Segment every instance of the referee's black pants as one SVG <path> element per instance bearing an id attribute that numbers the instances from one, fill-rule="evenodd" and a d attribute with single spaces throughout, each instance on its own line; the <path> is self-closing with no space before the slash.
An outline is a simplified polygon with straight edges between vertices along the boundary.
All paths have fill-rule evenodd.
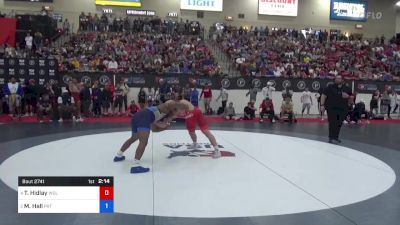
<path id="1" fill-rule="evenodd" d="M 329 127 L 329 138 L 332 139 L 338 139 L 343 122 L 346 117 L 347 113 L 347 110 L 341 109 L 328 109 L 327 111 Z"/>

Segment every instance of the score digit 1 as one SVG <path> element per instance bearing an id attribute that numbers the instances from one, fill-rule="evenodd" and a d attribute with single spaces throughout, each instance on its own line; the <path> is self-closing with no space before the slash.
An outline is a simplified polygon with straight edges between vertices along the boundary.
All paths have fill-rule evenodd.
<path id="1" fill-rule="evenodd" d="M 101 186 L 100 189 L 100 213 L 113 213 L 114 211 L 114 188 L 111 186 Z"/>

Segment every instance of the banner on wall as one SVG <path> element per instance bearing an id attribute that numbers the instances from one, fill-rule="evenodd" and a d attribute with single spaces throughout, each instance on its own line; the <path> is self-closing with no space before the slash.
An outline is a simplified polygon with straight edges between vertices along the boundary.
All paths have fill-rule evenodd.
<path id="1" fill-rule="evenodd" d="M 78 73 L 57 73 L 57 60 L 21 59 L 0 59 L 0 87 L 6 83 L 12 76 L 23 82 L 33 78 L 40 85 L 56 80 L 62 85 L 67 85 L 70 80 L 74 78 L 81 82 L 91 84 L 96 80 L 103 86 L 114 82 L 114 77 L 116 82 L 123 80 L 126 81 L 130 87 L 156 87 L 165 82 L 170 85 L 176 85 L 185 86 L 188 84 L 195 84 L 199 88 L 209 85 L 214 89 L 219 89 L 222 87 L 235 90 L 257 88 L 262 89 L 268 82 L 272 82 L 277 91 L 281 91 L 287 88 L 296 92 L 302 92 L 307 88 L 312 92 L 319 92 L 329 85 L 334 83 L 332 79 L 315 79 L 289 78 L 261 77 L 239 77 L 235 78 L 221 77 L 213 77 L 197 76 L 186 74 L 131 74 L 127 73 L 113 74 L 102 72 Z M 354 87 L 354 91 L 358 93 L 372 93 L 377 90 L 382 91 L 388 89 L 394 90 L 400 93 L 400 82 L 368 81 L 347 81 L 344 81 L 349 88 Z"/>
<path id="2" fill-rule="evenodd" d="M 12 77 L 16 78 L 23 82 L 27 80 L 32 79 L 36 80 L 39 85 L 43 84 L 52 80 L 59 80 L 58 73 L 58 64 L 57 60 L 53 59 L 28 59 L 6 58 L 0 58 L 0 86 L 6 82 Z"/>
<path id="3" fill-rule="evenodd" d="M 223 0 L 181 0 L 180 3 L 180 8 L 184 10 L 189 10 L 208 11 L 218 11 L 222 12 L 223 10 Z"/>
<path id="4" fill-rule="evenodd" d="M 376 81 L 355 81 L 355 90 L 353 91 L 360 93 L 369 93 L 371 94 L 378 90 L 381 92 L 385 90 L 392 90 L 398 92 L 400 92 L 400 82 L 394 82 Z"/>
<path id="5" fill-rule="evenodd" d="M 157 13 L 153 10 L 139 10 L 133 9 L 130 9 L 126 10 L 127 15 L 138 16 L 155 16 L 156 14 Z"/>
<path id="6" fill-rule="evenodd" d="M 297 16 L 298 14 L 298 1 L 300 0 L 260 0 L 258 2 L 259 6 L 258 4 L 259 11 L 258 9 L 258 14 L 265 15 L 287 16 Z"/>
<path id="7" fill-rule="evenodd" d="M 141 0 L 97 0 L 95 1 L 96 5 L 101 5 L 118 6 L 137 7 L 142 7 Z"/>
<path id="8" fill-rule="evenodd" d="M 17 19 L 11 18 L 0 18 L 0 28 L 1 26 L 0 33 L 0 45 L 7 44 L 12 46 L 15 47 L 16 41 L 16 33 L 17 23 Z"/>
<path id="9" fill-rule="evenodd" d="M 119 74 L 101 73 L 65 73 L 59 75 L 60 83 L 66 85 L 68 81 L 74 78 L 83 83 L 92 83 L 97 80 L 102 85 L 113 82 L 115 76 L 116 83 L 122 80 L 126 81 L 130 87 L 158 87 L 160 84 L 165 82 L 170 85 L 176 85 L 185 86 L 188 84 L 196 84 L 196 86 L 200 88 L 210 84 L 213 89 L 219 89 L 223 87 L 227 89 L 233 89 L 237 90 L 244 89 L 250 89 L 254 87 L 261 89 L 266 86 L 267 82 L 271 82 L 278 92 L 287 88 L 296 92 L 303 92 L 307 88 L 312 92 L 317 92 L 321 91 L 330 84 L 333 84 L 333 80 L 329 79 L 309 79 L 293 78 L 289 79 L 285 78 L 265 77 L 241 77 L 233 78 L 196 76 L 179 74 L 167 74 L 163 75 L 157 74 L 133 74 L 123 73 Z M 376 88 L 383 91 L 385 87 L 389 85 L 394 89 L 400 88 L 400 82 L 363 81 L 346 81 L 346 84 L 350 89 L 355 82 L 355 91 L 359 93 L 372 93 Z"/>

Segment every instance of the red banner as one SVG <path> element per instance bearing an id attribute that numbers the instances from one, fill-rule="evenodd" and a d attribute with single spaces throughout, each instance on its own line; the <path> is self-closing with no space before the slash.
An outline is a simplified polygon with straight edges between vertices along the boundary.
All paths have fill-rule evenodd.
<path id="1" fill-rule="evenodd" d="M 5 44 L 11 45 L 11 46 L 15 47 L 16 41 L 16 33 L 17 19 L 9 18 L 0 18 L 0 28 L 1 26 L 0 33 L 0 45 Z"/>

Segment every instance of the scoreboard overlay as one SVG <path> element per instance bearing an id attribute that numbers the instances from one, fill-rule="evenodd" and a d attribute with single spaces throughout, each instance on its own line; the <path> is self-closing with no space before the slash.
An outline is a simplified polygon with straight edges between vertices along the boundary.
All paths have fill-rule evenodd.
<path id="1" fill-rule="evenodd" d="M 114 177 L 18 177 L 18 213 L 114 213 Z"/>

